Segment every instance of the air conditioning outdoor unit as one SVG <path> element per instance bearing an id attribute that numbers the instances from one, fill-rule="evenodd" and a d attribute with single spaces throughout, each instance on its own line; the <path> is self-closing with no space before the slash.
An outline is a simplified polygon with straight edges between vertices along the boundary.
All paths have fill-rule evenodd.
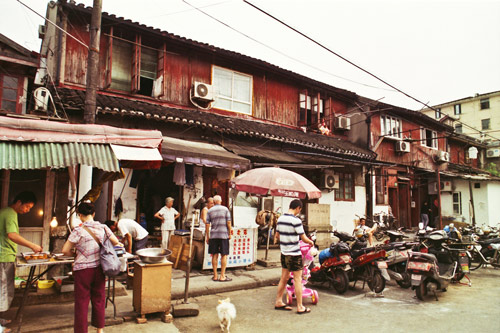
<path id="1" fill-rule="evenodd" d="M 335 118 L 335 125 L 336 129 L 349 130 L 350 130 L 351 126 L 351 123 L 350 118 L 342 116 L 339 116 Z"/>
<path id="2" fill-rule="evenodd" d="M 452 181 L 441 181 L 440 184 L 440 191 L 443 192 L 449 192 L 453 191 Z M 437 194 L 437 182 L 435 181 L 428 183 L 428 194 L 433 195 Z"/>
<path id="3" fill-rule="evenodd" d="M 487 150 L 486 155 L 487 158 L 491 158 L 500 157 L 500 148 L 491 148 Z"/>
<path id="4" fill-rule="evenodd" d="M 49 100 L 51 97 L 50 91 L 46 88 L 42 87 L 38 87 L 33 93 L 34 94 L 35 106 L 35 110 L 37 110 L 47 112 Z"/>
<path id="5" fill-rule="evenodd" d="M 435 157 L 436 162 L 448 162 L 450 161 L 450 157 L 449 152 L 442 151 L 438 151 Z"/>
<path id="6" fill-rule="evenodd" d="M 323 175 L 321 187 L 324 188 L 331 190 L 334 189 L 338 189 L 339 187 L 339 176 L 333 173 L 329 172 L 325 172 Z"/>
<path id="7" fill-rule="evenodd" d="M 396 141 L 396 149 L 394 149 L 398 152 L 410 152 L 410 144 L 409 142 L 401 141 Z"/>
<path id="8" fill-rule="evenodd" d="M 200 100 L 207 101 L 213 101 L 213 88 L 211 85 L 199 82 L 195 82 L 194 84 L 194 88 L 192 93 L 192 97 Z"/>

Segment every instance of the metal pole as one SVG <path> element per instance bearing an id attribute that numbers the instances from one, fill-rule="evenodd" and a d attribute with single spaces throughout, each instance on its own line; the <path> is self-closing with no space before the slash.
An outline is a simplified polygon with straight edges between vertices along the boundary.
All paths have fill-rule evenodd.
<path id="1" fill-rule="evenodd" d="M 470 178 L 469 180 L 469 184 L 470 200 L 472 211 L 472 225 L 475 226 L 476 224 L 475 210 L 474 206 L 473 193 L 472 184 Z"/>
<path id="2" fill-rule="evenodd" d="M 440 183 L 441 185 L 440 178 L 440 174 L 438 169 L 437 172 L 437 183 L 438 201 L 438 206 L 439 224 L 439 229 L 442 230 L 443 228 L 442 224 L 441 205 L 441 188 Z"/>
<path id="3" fill-rule="evenodd" d="M 189 284 L 191 265 L 191 257 L 192 251 L 193 237 L 194 225 L 194 221 L 191 222 L 190 231 L 189 254 L 188 255 L 187 267 L 186 276 L 185 287 L 184 304 L 188 303 L 188 298 Z M 187 211 L 186 214 L 187 216 Z"/>
<path id="4" fill-rule="evenodd" d="M 96 115 L 96 107 L 97 87 L 99 79 L 99 57 L 100 47 L 99 49 L 100 42 L 102 7 L 102 0 L 94 0 L 90 28 L 90 42 L 88 56 L 87 68 L 86 89 L 84 113 L 84 123 L 89 124 L 94 124 Z"/>

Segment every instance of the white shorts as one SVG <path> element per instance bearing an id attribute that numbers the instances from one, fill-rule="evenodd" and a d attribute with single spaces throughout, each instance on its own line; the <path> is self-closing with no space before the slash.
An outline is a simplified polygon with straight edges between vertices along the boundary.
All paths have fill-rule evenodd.
<path id="1" fill-rule="evenodd" d="M 162 230 L 162 248 L 164 249 L 168 249 L 168 245 L 170 237 L 173 234 L 174 230 Z"/>
<path id="2" fill-rule="evenodd" d="M 0 313 L 8 310 L 14 297 L 15 285 L 14 279 L 15 279 L 15 262 L 1 262 L 0 265 Z"/>

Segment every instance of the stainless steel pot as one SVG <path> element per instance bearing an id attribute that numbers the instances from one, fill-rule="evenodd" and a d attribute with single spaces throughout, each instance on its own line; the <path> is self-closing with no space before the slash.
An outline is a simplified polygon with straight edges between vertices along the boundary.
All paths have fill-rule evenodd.
<path id="1" fill-rule="evenodd" d="M 166 261 L 166 259 L 171 253 L 171 251 L 166 249 L 158 248 L 147 248 L 139 250 L 136 253 L 140 258 L 142 262 L 150 264 L 162 263 L 162 262 Z"/>

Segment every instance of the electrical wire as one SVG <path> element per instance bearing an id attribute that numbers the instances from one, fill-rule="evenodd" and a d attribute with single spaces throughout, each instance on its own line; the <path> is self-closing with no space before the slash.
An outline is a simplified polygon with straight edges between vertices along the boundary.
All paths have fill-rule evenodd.
<path id="1" fill-rule="evenodd" d="M 181 0 L 185 3 L 201 13 L 223 25 L 228 28 L 245 37 L 281 55 L 299 63 L 323 73 L 349 82 L 376 89 L 390 91 L 394 92 L 395 90 L 370 85 L 359 82 L 337 75 L 315 66 L 307 63 L 297 58 L 293 57 L 286 53 L 281 51 L 258 40 L 240 31 L 235 28 L 211 15 L 197 7 L 191 4 L 185 0 Z"/>
<path id="2" fill-rule="evenodd" d="M 38 13 L 33 9 L 19 0 L 15 0 L 25 7 L 49 23 L 53 25 L 53 26 L 69 36 L 82 45 L 88 49 L 89 49 L 89 46 L 65 30 L 60 27 L 55 23 L 49 20 L 49 19 Z"/>

